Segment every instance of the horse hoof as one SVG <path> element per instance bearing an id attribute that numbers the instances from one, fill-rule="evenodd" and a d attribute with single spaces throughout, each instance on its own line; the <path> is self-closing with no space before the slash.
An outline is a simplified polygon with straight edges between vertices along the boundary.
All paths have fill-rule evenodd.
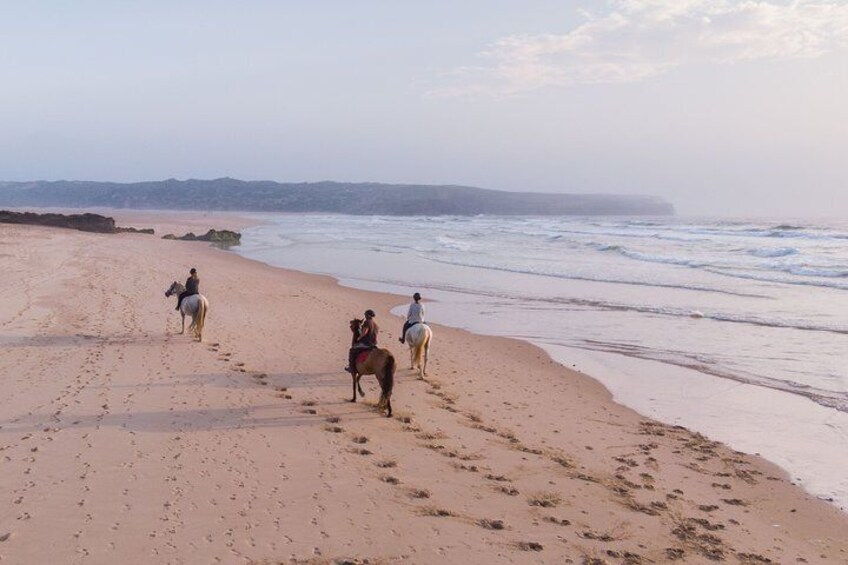
<path id="1" fill-rule="evenodd" d="M 357 402 L 356 401 L 355 397 L 354 399 L 350 399 L 349 402 L 353 403 Z"/>

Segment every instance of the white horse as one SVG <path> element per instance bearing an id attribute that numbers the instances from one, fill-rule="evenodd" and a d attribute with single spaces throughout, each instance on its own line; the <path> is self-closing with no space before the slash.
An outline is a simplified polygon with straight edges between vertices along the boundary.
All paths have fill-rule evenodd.
<path id="1" fill-rule="evenodd" d="M 191 315 L 191 323 L 189 327 L 189 331 L 194 333 L 198 340 L 202 342 L 202 334 L 205 323 L 205 319 L 209 306 L 208 300 L 202 294 L 198 294 L 185 297 L 180 306 L 180 311 L 182 319 L 182 325 L 181 334 L 185 334 L 185 321 L 186 315 Z M 175 280 L 165 293 L 166 297 L 179 294 L 185 291 L 185 287 Z"/>
<path id="2" fill-rule="evenodd" d="M 405 340 L 410 349 L 410 357 L 411 369 L 419 368 L 419 378 L 423 378 L 426 374 L 426 369 L 429 353 L 429 349 L 433 336 L 431 328 L 427 325 L 423 323 L 417 323 L 409 328 L 406 332 L 405 336 Z"/>

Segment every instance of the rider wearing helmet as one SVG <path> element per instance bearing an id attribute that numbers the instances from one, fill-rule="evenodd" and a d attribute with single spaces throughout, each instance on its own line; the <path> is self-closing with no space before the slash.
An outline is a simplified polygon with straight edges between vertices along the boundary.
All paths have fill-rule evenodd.
<path id="1" fill-rule="evenodd" d="M 349 351 L 349 363 L 345 370 L 350 371 L 353 375 L 355 372 L 356 356 L 363 351 L 373 349 L 377 347 L 377 336 L 379 332 L 378 324 L 372 319 L 376 316 L 373 310 L 369 309 L 364 312 L 365 319 L 360 326 L 359 336 L 353 344 Z"/>
<path id="2" fill-rule="evenodd" d="M 193 295 L 199 294 L 199 278 L 197 274 L 197 270 L 194 268 L 190 268 L 190 277 L 187 279 L 185 284 L 186 290 L 179 294 L 176 310 L 179 311 L 181 303 L 185 297 Z"/>
<path id="3" fill-rule="evenodd" d="M 413 296 L 414 302 L 409 307 L 406 321 L 404 323 L 401 335 L 399 339 L 401 343 L 405 343 L 405 336 L 408 329 L 416 324 L 424 322 L 424 306 L 420 303 L 421 295 L 416 291 Z"/>

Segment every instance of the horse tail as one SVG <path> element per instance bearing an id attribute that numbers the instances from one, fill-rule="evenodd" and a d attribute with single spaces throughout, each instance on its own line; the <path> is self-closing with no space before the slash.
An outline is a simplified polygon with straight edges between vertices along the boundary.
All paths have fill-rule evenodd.
<path id="1" fill-rule="evenodd" d="M 414 365 L 419 368 L 418 370 L 422 376 L 425 368 L 427 350 L 430 346 L 430 337 L 432 334 L 429 327 L 421 325 L 420 341 L 421 341 L 415 345 L 414 355 L 415 359 Z"/>
<path id="2" fill-rule="evenodd" d="M 422 327 L 422 330 L 420 334 L 420 341 L 415 345 L 414 354 L 414 366 L 421 367 L 423 362 L 424 351 L 428 344 L 429 336 L 425 328 Z"/>
<path id="3" fill-rule="evenodd" d="M 420 356 L 419 360 L 426 363 L 429 348 L 432 337 L 432 332 L 429 328 L 425 326 L 424 338 L 422 343 Z"/>
<path id="4" fill-rule="evenodd" d="M 198 307 L 197 316 L 196 331 L 199 340 L 202 340 L 202 334 L 204 327 L 205 323 L 205 319 L 208 307 L 208 303 L 203 296 L 198 299 Z"/>
<path id="5" fill-rule="evenodd" d="M 394 382 L 395 364 L 395 360 L 392 354 L 388 353 L 385 365 L 383 371 L 383 381 L 381 385 L 383 399 L 387 401 L 390 399 L 392 393 Z"/>

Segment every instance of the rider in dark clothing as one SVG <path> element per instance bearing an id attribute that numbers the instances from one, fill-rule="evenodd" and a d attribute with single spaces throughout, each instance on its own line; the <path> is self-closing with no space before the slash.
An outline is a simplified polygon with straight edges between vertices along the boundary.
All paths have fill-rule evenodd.
<path id="1" fill-rule="evenodd" d="M 199 278 L 195 268 L 190 268 L 190 277 L 187 279 L 185 284 L 186 290 L 179 295 L 176 310 L 179 311 L 181 303 L 185 297 L 193 295 L 199 294 Z"/>
<path id="2" fill-rule="evenodd" d="M 359 336 L 352 346 L 349 351 L 349 363 L 345 370 L 355 374 L 356 356 L 363 351 L 373 349 L 377 347 L 377 336 L 379 332 L 379 327 L 373 319 L 375 315 L 374 311 L 369 309 L 365 313 L 365 320 L 361 323 Z"/>

